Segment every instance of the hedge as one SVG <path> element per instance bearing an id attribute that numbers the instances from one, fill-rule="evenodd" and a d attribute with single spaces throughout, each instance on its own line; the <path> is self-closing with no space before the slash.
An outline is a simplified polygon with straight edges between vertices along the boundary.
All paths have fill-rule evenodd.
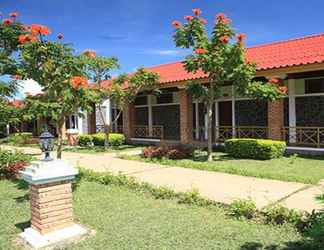
<path id="1" fill-rule="evenodd" d="M 103 133 L 96 133 L 98 134 L 88 135 L 81 135 L 78 137 L 79 145 L 82 146 L 93 146 L 91 145 L 100 146 L 104 146 L 105 138 L 105 134 Z M 110 133 L 109 136 L 109 144 L 114 147 L 120 146 L 124 144 L 125 144 L 125 136 L 122 134 L 114 133 Z"/>
<path id="2" fill-rule="evenodd" d="M 16 133 L 9 135 L 7 139 L 5 140 L 9 143 L 18 145 L 19 144 L 27 144 L 33 137 L 32 133 L 27 132 L 24 132 L 20 133 Z"/>
<path id="3" fill-rule="evenodd" d="M 79 146 L 86 147 L 94 146 L 93 145 L 93 137 L 90 135 L 80 135 L 78 138 L 78 142 Z"/>
<path id="4" fill-rule="evenodd" d="M 257 159 L 264 160 L 283 157 L 286 149 L 286 143 L 282 141 L 277 141 L 261 139 L 230 139 L 225 141 L 225 152 L 236 158 L 242 158 Z"/>

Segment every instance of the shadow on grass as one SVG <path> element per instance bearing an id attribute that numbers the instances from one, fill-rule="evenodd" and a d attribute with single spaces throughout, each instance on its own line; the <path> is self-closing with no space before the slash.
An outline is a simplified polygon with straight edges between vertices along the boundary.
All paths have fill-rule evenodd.
<path id="1" fill-rule="evenodd" d="M 17 228 L 23 232 L 24 230 L 25 229 L 29 227 L 30 227 L 30 221 L 26 221 L 24 222 L 16 223 L 15 226 Z"/>
<path id="2" fill-rule="evenodd" d="M 217 162 L 224 161 L 224 162 L 229 161 L 236 161 L 249 160 L 247 159 L 236 158 L 228 154 L 221 152 L 217 152 L 213 154 L 213 162 Z M 195 153 L 195 154 L 192 158 L 193 161 L 196 162 L 207 162 L 207 153 L 205 152 L 197 152 L 199 153 Z"/>
<path id="3" fill-rule="evenodd" d="M 299 241 L 291 242 L 287 242 L 283 245 L 285 246 L 274 245 L 270 245 L 266 246 L 258 242 L 248 242 L 241 246 L 240 250 L 280 250 L 278 249 L 285 250 L 323 250 L 324 245 L 320 242 L 318 242 L 314 239 L 310 239 L 306 238 Z"/>

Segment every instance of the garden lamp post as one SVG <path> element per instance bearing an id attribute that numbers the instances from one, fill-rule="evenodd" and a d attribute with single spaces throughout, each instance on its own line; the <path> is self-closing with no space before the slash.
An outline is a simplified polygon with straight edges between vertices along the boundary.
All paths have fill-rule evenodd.
<path id="1" fill-rule="evenodd" d="M 51 159 L 50 154 L 54 147 L 54 136 L 48 131 L 46 126 L 44 131 L 40 136 L 40 148 L 45 154 L 45 158 L 39 161 L 34 161 L 24 170 L 20 172 L 23 179 L 28 183 L 30 188 L 31 218 L 31 226 L 25 229 L 19 236 L 30 246 L 37 249 L 43 247 L 53 246 L 55 248 L 57 244 L 63 244 L 73 238 L 82 236 L 87 234 L 88 230 L 80 225 L 74 222 L 73 213 L 72 190 L 72 183 L 79 171 L 71 164 L 61 159 Z"/>
<path id="2" fill-rule="evenodd" d="M 43 153 L 44 152 L 45 154 L 45 158 L 42 160 L 45 161 L 49 161 L 53 160 L 50 156 L 50 152 L 53 151 L 54 147 L 54 137 L 48 130 L 46 125 L 44 132 L 40 135 L 39 140 L 40 138 L 40 147 Z"/>

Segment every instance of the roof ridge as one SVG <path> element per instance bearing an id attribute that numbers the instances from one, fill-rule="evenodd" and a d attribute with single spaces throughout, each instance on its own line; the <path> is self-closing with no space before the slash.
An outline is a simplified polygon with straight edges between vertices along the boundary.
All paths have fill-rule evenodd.
<path id="1" fill-rule="evenodd" d="M 296 41 L 312 38 L 317 37 L 324 36 L 324 33 L 318 33 L 316 34 L 306 35 L 301 37 L 291 38 L 290 39 L 280 40 L 272 42 L 256 45 L 248 47 L 246 48 L 249 49 L 250 49 L 262 47 L 274 45 Z"/>

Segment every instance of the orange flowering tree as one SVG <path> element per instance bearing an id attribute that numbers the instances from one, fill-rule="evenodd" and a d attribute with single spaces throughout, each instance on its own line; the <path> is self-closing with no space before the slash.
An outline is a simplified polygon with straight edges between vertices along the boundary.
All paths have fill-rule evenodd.
<path id="1" fill-rule="evenodd" d="M 26 97 L 26 116 L 30 119 L 48 117 L 57 124 L 58 138 L 57 157 L 61 158 L 63 142 L 63 133 L 65 125 L 65 118 L 74 113 L 81 115 L 78 109 L 90 110 L 94 95 L 92 90 L 88 86 L 88 81 L 83 72 L 83 62 L 75 55 L 73 50 L 70 45 L 64 44 L 60 41 L 63 37 L 60 33 L 58 36 L 58 41 L 51 41 L 46 38 L 50 33 L 50 30 L 44 25 L 33 24 L 29 26 L 25 26 L 25 32 L 17 37 L 19 44 L 18 71 L 22 79 L 33 79 L 42 87 L 43 93 L 39 95 Z"/>
<path id="2" fill-rule="evenodd" d="M 274 80 L 270 83 L 253 80 L 256 72 L 256 64 L 246 61 L 244 44 L 245 34 L 236 34 L 231 25 L 231 20 L 226 15 L 221 13 L 217 15 L 211 34 L 209 35 L 205 27 L 207 22 L 201 15 L 201 9 L 193 9 L 194 16 L 184 16 L 185 24 L 175 20 L 172 24 L 175 29 L 174 40 L 177 47 L 192 49 L 192 54 L 186 57 L 183 63 L 185 69 L 189 72 L 196 72 L 200 71 L 206 74 L 208 81 L 205 85 L 194 81 L 189 83 L 187 88 L 193 97 L 203 102 L 207 108 L 208 126 L 208 161 L 212 161 L 212 129 L 213 105 L 217 99 L 221 97 L 221 87 L 226 84 L 231 83 L 234 87 L 236 93 L 254 98 L 270 100 L 275 100 L 285 95 L 287 89 Z"/>
<path id="3" fill-rule="evenodd" d="M 109 145 L 110 124 L 108 122 L 108 117 L 105 116 L 101 107 L 103 100 L 109 99 L 111 102 L 119 111 L 112 123 L 116 122 L 120 116 L 126 105 L 133 101 L 139 92 L 144 89 L 153 89 L 157 83 L 158 79 L 158 75 L 154 73 L 148 72 L 142 69 L 137 70 L 133 75 L 122 75 L 112 80 L 106 81 L 111 78 L 111 71 L 119 67 L 117 59 L 113 57 L 105 57 L 96 55 L 95 51 L 88 50 L 83 53 L 82 59 L 85 63 L 85 71 L 94 84 L 94 87 L 97 94 L 96 102 L 101 120 L 103 122 L 105 137 L 105 149 L 108 149 Z"/>
<path id="4" fill-rule="evenodd" d="M 17 51 L 19 43 L 18 39 L 17 39 L 19 35 L 23 34 L 24 30 L 23 24 L 17 20 L 18 12 L 13 12 L 8 15 L 8 17 L 4 17 L 0 22 L 0 75 L 9 74 L 14 75 L 16 70 L 15 59 L 14 61 L 13 53 Z"/>
<path id="5" fill-rule="evenodd" d="M 16 63 L 14 56 L 14 52 L 18 50 L 19 43 L 17 37 L 24 32 L 24 28 L 22 24 L 16 20 L 18 13 L 14 12 L 7 15 L 9 16 L 4 16 L 2 20 L 0 18 L 0 76 L 9 74 L 10 75 L 15 75 L 17 70 Z M 17 82 L 13 79 L 12 81 L 8 82 L 0 81 L 0 131 L 4 130 L 4 127 L 9 124 L 14 126 L 18 124 L 20 121 L 21 116 L 19 115 L 20 109 L 10 104 L 10 99 L 14 97 L 18 90 Z"/>

